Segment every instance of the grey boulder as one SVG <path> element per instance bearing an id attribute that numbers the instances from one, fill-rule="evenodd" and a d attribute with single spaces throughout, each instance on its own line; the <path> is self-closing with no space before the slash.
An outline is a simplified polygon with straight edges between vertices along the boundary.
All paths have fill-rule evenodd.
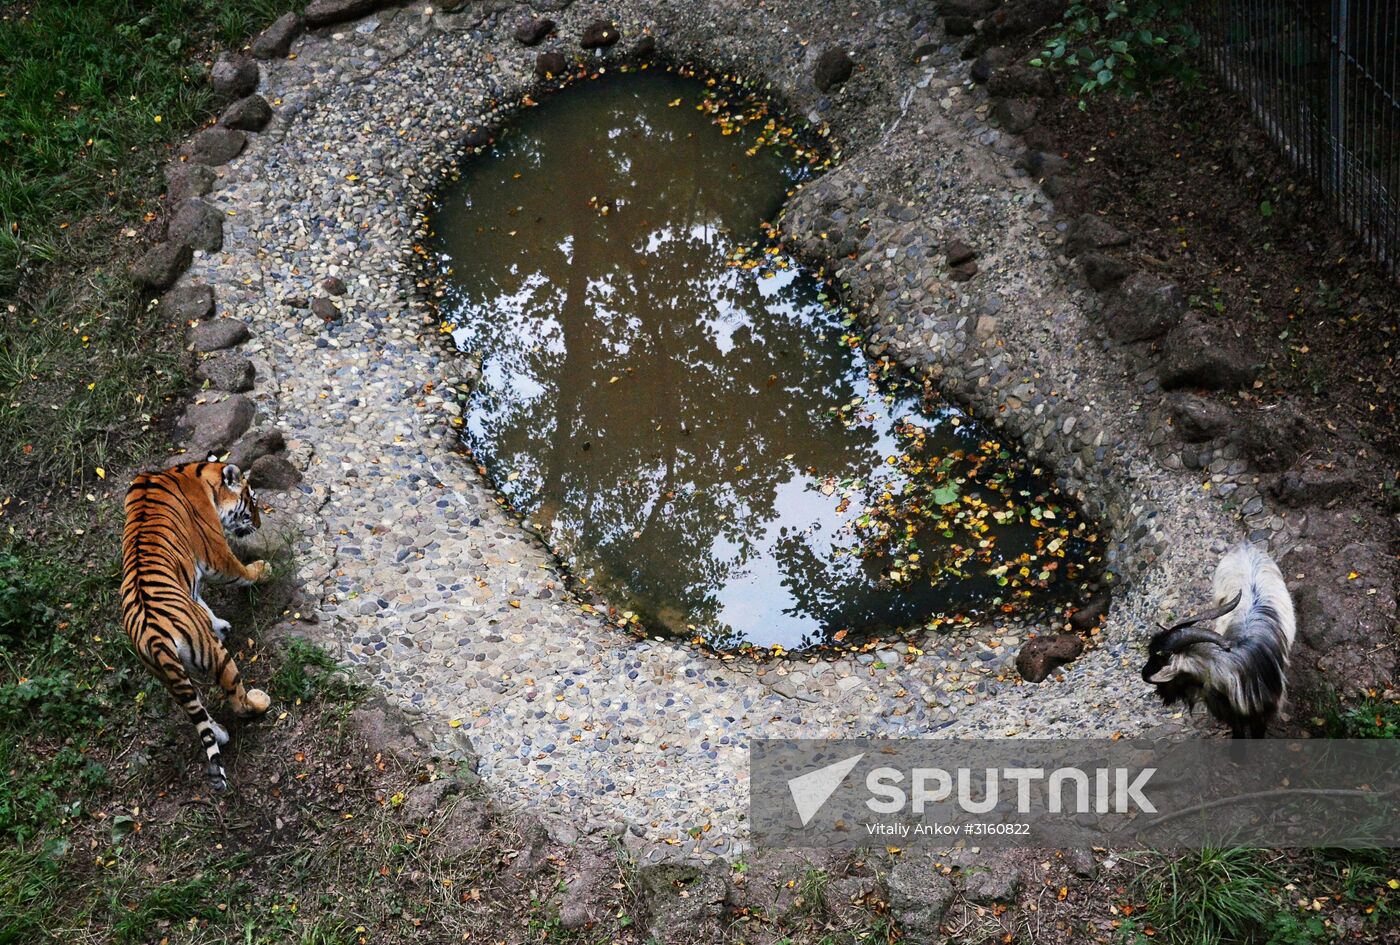
<path id="1" fill-rule="evenodd" d="M 204 130 L 190 138 L 182 147 L 179 153 L 190 162 L 206 165 L 218 165 L 226 163 L 241 153 L 246 144 L 246 135 L 239 130 L 216 126 Z"/>
<path id="2" fill-rule="evenodd" d="M 304 28 L 304 23 L 301 17 L 295 13 L 287 13 L 277 19 L 255 38 L 251 46 L 251 52 L 255 58 L 264 59 L 283 58 L 289 53 L 292 44 L 301 34 Z"/>
<path id="3" fill-rule="evenodd" d="M 1121 342 L 1135 342 L 1161 336 L 1177 325 L 1186 314 L 1186 302 L 1179 288 L 1175 283 L 1146 272 L 1137 272 L 1127 277 L 1107 304 L 1105 327 L 1111 337 Z"/>
<path id="4" fill-rule="evenodd" d="M 261 95 L 253 94 L 233 102 L 220 116 L 219 124 L 225 127 L 242 131 L 261 131 L 270 121 L 273 113 L 270 105 Z"/>
<path id="5" fill-rule="evenodd" d="M 197 353 L 205 353 L 227 349 L 248 339 L 251 335 L 247 326 L 242 320 L 231 318 L 218 318 L 202 322 L 191 329 L 189 333 L 190 342 Z"/>
<path id="6" fill-rule="evenodd" d="M 213 287 L 208 285 L 187 285 L 170 289 L 162 297 L 158 306 L 158 312 L 164 318 L 174 321 L 187 322 L 208 319 L 215 313 L 215 299 Z"/>
<path id="7" fill-rule="evenodd" d="M 148 251 L 133 264 L 131 275 L 133 282 L 140 287 L 160 290 L 169 287 L 188 267 L 192 261 L 193 255 L 189 246 L 177 241 L 169 241 L 157 245 Z"/>
<path id="8" fill-rule="evenodd" d="M 255 370 L 251 361 L 245 357 L 231 353 L 225 353 L 201 362 L 196 368 L 195 376 L 198 381 L 207 383 L 214 389 L 237 393 L 249 391 L 253 386 L 255 378 Z"/>
<path id="9" fill-rule="evenodd" d="M 210 83 L 218 99 L 225 102 L 249 95 L 257 88 L 259 77 L 259 69 L 257 63 L 250 58 L 239 53 L 225 52 L 219 55 L 210 73 Z"/>
<path id="10" fill-rule="evenodd" d="M 194 249 L 211 252 L 221 249 L 223 242 L 223 213 L 199 198 L 190 198 L 182 204 L 169 225 L 167 234 L 170 240 L 180 242 Z"/>
<path id="11" fill-rule="evenodd" d="M 189 445 L 188 452 L 198 455 L 209 453 L 221 454 L 246 431 L 254 418 L 256 411 L 253 402 L 243 394 L 232 394 L 220 400 L 194 404 L 188 407 L 177 423 L 177 431 L 186 437 Z"/>

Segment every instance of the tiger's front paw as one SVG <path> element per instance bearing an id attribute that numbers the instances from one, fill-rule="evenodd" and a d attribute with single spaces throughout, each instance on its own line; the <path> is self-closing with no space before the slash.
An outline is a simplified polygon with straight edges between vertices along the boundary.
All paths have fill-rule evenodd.
<path id="1" fill-rule="evenodd" d="M 268 576 L 268 566 L 265 560 L 259 559 L 246 565 L 246 570 L 251 581 L 255 583 L 260 582 Z"/>

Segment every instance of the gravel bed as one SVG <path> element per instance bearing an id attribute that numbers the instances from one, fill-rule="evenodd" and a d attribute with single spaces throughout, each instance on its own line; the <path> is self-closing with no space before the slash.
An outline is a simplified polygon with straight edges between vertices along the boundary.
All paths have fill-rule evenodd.
<path id="1" fill-rule="evenodd" d="M 924 3 L 839 4 L 558 0 L 536 3 L 405 4 L 300 36 L 287 57 L 262 61 L 259 92 L 272 106 L 272 121 L 217 171 L 208 202 L 224 214 L 221 249 L 197 252 L 181 283 L 215 287 L 217 316 L 244 321 L 253 335 L 237 350 L 254 364 L 258 425 L 279 427 L 303 480 L 272 500 L 280 508 L 265 530 L 296 543 L 308 607 L 301 615 L 413 715 L 443 753 L 471 754 L 501 800 L 540 813 L 560 836 L 618 830 L 644 860 L 734 855 L 744 847 L 749 737 L 1056 735 L 1127 733 L 1183 723 L 1156 706 L 1138 676 L 1142 641 L 1165 611 L 1187 609 L 1203 590 L 1217 553 L 1241 536 L 1241 526 L 1216 498 L 1225 484 L 1243 505 L 1257 487 L 1228 453 L 1193 471 L 1153 458 L 1168 432 L 1148 377 L 1137 376 L 1089 320 L 1090 294 L 1067 269 L 1050 201 L 1014 160 L 1023 148 L 998 122 Z M 794 195 L 781 225 L 809 260 L 838 259 L 831 270 L 862 305 L 871 347 L 934 377 L 949 397 L 1019 440 L 1106 528 L 1112 568 L 1125 579 L 1094 648 L 1040 686 L 1021 683 L 1011 663 L 1028 634 L 1062 629 L 1019 618 L 864 654 L 772 663 L 725 662 L 670 641 L 636 641 L 572 598 L 546 551 L 508 513 L 456 447 L 457 389 L 472 369 L 445 347 L 421 295 L 413 252 L 424 204 L 471 132 L 498 121 L 534 84 L 538 54 L 616 61 L 646 33 L 668 57 L 765 79 L 794 112 L 829 127 L 842 152 L 838 167 Z M 838 43 L 857 65 L 850 78 L 822 93 L 812 81 L 819 56 Z M 611 50 L 584 53 L 578 39 L 599 18 L 615 21 L 623 37 Z M 940 248 L 959 238 L 977 251 L 973 277 L 951 273 Z M 530 48 L 513 37 L 523 19 L 548 12 L 557 31 Z M 1287 524 L 1263 511 L 1245 518 L 1245 531 L 1274 542 Z"/>

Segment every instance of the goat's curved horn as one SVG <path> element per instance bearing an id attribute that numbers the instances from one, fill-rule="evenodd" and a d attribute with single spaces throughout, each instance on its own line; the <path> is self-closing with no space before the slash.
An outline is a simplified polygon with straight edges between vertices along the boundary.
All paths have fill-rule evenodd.
<path id="1" fill-rule="evenodd" d="M 1195 625 L 1199 623 L 1216 619 L 1234 610 L 1241 600 L 1242 591 L 1236 594 L 1232 599 L 1212 609 L 1191 617 L 1164 629 L 1170 632 Z"/>
<path id="2" fill-rule="evenodd" d="M 1196 644 L 1209 644 L 1226 651 L 1231 650 L 1231 645 L 1227 640 L 1218 634 L 1208 630 L 1190 628 L 1183 626 L 1177 628 L 1173 628 L 1175 632 L 1171 632 L 1162 649 L 1168 654 L 1174 654 Z"/>

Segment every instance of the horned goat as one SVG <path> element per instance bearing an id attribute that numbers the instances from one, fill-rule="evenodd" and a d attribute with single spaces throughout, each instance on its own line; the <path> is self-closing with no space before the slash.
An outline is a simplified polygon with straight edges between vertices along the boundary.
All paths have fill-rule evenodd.
<path id="1" fill-rule="evenodd" d="M 1281 705 L 1286 691 L 1288 661 L 1296 626 L 1293 604 L 1278 565 L 1263 551 L 1246 541 L 1231 549 L 1217 565 L 1213 583 L 1215 608 L 1163 629 L 1152 637 L 1142 676 L 1168 705 L 1181 701 L 1191 708 L 1202 702 L 1215 719 L 1230 726 L 1234 738 L 1261 738 Z M 1214 619 L 1213 632 L 1195 625 Z"/>

